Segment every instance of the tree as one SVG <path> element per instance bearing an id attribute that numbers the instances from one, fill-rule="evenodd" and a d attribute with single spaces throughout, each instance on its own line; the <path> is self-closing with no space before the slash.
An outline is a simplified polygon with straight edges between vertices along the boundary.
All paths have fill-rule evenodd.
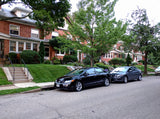
<path id="1" fill-rule="evenodd" d="M 44 62 L 45 50 L 43 42 L 41 42 L 39 48 L 39 50 L 40 60 L 42 64 Z"/>
<path id="2" fill-rule="evenodd" d="M 132 59 L 129 54 L 129 52 L 126 59 L 127 66 L 129 66 L 131 64 L 132 60 Z"/>
<path id="3" fill-rule="evenodd" d="M 67 42 L 71 48 L 72 46 L 78 50 L 81 50 L 81 52 L 85 53 L 90 56 L 91 66 L 95 65 L 94 64 L 94 60 L 98 57 L 99 59 L 102 54 L 106 53 L 112 48 L 113 44 L 116 44 L 119 39 L 123 36 L 126 30 L 126 25 L 125 25 L 120 21 L 117 22 L 115 18 L 114 17 L 114 7 L 117 1 L 117 0 L 112 1 L 108 0 L 81 0 L 79 4 L 79 10 L 72 15 L 69 19 L 69 30 L 70 36 L 71 34 L 74 39 L 75 40 L 63 40 L 63 42 Z"/>
<path id="4" fill-rule="evenodd" d="M 130 33 L 135 37 L 131 40 L 133 40 L 132 47 L 133 45 L 135 50 L 136 49 L 142 52 L 143 54 L 144 52 L 144 59 L 145 57 L 144 64 L 144 74 L 147 74 L 147 67 L 148 55 L 153 52 L 157 49 L 157 44 L 159 44 L 159 41 L 157 35 L 159 31 L 157 28 L 158 28 L 157 25 L 153 26 L 151 26 L 150 22 L 149 24 L 149 20 L 145 9 L 139 9 L 139 8 L 133 12 L 131 16 L 133 21 L 131 25 L 132 27 L 130 29 Z"/>
<path id="5" fill-rule="evenodd" d="M 64 17 L 66 17 L 68 12 L 70 11 L 70 5 L 68 1 L 69 0 L 23 0 L 19 1 L 15 0 L 0 0 L 0 6 L 6 4 L 11 4 L 9 5 L 16 4 L 20 4 L 20 3 L 25 5 L 25 7 L 30 8 L 32 11 L 28 14 L 25 16 L 21 17 L 15 16 L 17 17 L 6 17 L 0 18 L 0 22 L 2 20 L 17 19 L 22 19 L 27 17 L 28 15 L 31 19 L 36 20 L 36 26 L 41 29 L 45 31 L 44 33 L 45 35 L 52 31 L 56 28 L 59 27 L 63 27 L 64 25 Z"/>

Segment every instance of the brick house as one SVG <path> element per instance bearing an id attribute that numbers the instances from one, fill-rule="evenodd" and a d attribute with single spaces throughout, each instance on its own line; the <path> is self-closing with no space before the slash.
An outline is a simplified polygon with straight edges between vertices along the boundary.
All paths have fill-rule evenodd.
<path id="1" fill-rule="evenodd" d="M 35 21 L 33 20 L 28 19 L 30 18 L 26 18 L 24 19 L 14 19 L 2 21 L 0 21 L 0 57 L 3 58 L 11 52 L 19 53 L 23 51 L 24 50 L 31 50 L 38 51 L 38 48 L 40 44 L 40 42 L 44 40 L 45 39 L 40 38 L 41 30 L 37 29 L 35 25 Z M 0 17 L 11 17 L 18 16 L 20 17 L 29 13 L 31 11 L 26 9 L 15 7 L 12 11 L 8 11 L 3 9 L 0 9 Z"/>
<path id="2" fill-rule="evenodd" d="M 45 59 L 50 59 L 50 60 L 55 56 L 55 52 L 57 54 L 56 56 L 60 59 L 62 59 L 65 54 L 65 52 L 55 51 L 49 46 L 49 39 L 51 39 L 54 37 L 58 37 L 59 35 L 63 35 L 67 29 L 67 26 L 64 27 L 54 31 L 50 34 L 46 36 L 43 39 L 41 36 L 42 34 L 41 30 L 36 28 L 35 21 L 28 18 L 23 18 L 25 19 L 12 19 L 8 20 L 0 21 L 0 58 L 3 58 L 11 52 L 14 52 L 18 54 L 22 52 L 24 50 L 28 50 L 39 51 L 39 46 L 42 41 L 44 42 L 45 50 Z M 22 17 L 22 16 L 27 14 L 32 11 L 22 8 L 16 7 L 12 10 L 11 11 L 3 9 L 0 6 L 0 17 L 16 17 L 14 16 Z"/>
<path id="3" fill-rule="evenodd" d="M 101 61 L 104 62 L 109 62 L 111 59 L 116 58 L 126 58 L 127 57 L 128 53 L 124 52 L 123 48 L 122 44 L 123 46 L 123 42 L 122 41 L 118 41 L 117 44 L 114 45 L 112 49 L 113 50 L 111 50 L 107 53 L 102 56 L 101 57 Z M 128 54 L 131 54 L 130 55 L 133 60 L 133 62 L 137 62 L 141 60 L 144 60 L 144 53 L 143 55 L 140 51 L 136 52 L 132 50 L 132 52 Z"/>

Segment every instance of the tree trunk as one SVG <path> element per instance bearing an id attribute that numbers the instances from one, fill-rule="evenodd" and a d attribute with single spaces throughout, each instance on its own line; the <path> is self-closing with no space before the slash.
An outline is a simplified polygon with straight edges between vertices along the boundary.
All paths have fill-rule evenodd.
<path id="1" fill-rule="evenodd" d="M 147 59 L 148 53 L 149 52 L 145 51 L 145 55 L 144 66 L 144 74 L 148 75 L 147 74 Z"/>

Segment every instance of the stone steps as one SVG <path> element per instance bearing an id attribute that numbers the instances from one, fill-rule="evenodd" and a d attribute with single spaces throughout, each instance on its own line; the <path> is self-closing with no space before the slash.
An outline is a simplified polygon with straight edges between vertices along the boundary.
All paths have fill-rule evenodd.
<path id="1" fill-rule="evenodd" d="M 29 82 L 29 81 L 22 68 L 23 67 L 15 67 L 15 72 L 14 79 L 14 83 L 28 82 Z M 11 67 L 9 67 L 9 70 L 11 74 L 13 73 L 14 69 Z"/>

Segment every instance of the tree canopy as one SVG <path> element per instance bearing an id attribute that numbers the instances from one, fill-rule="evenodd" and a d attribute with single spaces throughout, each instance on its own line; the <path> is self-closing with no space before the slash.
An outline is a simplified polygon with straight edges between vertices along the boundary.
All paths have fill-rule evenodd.
<path id="1" fill-rule="evenodd" d="M 144 74 L 147 74 L 147 66 L 148 56 L 149 54 L 154 52 L 158 48 L 159 44 L 159 27 L 157 25 L 153 26 L 151 26 L 151 25 L 148 18 L 147 13 L 145 9 L 140 9 L 138 8 L 137 10 L 133 11 L 132 15 L 131 13 L 132 20 L 130 30 L 129 28 L 130 34 L 129 38 L 130 37 L 126 43 L 128 44 L 130 42 L 129 46 L 132 46 L 132 48 L 138 50 L 136 51 L 141 51 L 144 55 L 145 60 L 144 63 Z"/>
<path id="2" fill-rule="evenodd" d="M 44 29 L 45 33 L 46 34 L 47 34 L 51 31 L 58 27 L 63 27 L 64 25 L 64 17 L 66 17 L 68 12 L 70 11 L 70 5 L 68 0 L 23 0 L 19 1 L 15 0 L 0 0 L 0 6 L 6 4 L 11 4 L 9 5 L 15 4 L 19 4 L 21 3 L 25 5 L 25 7 L 29 8 L 33 11 L 27 15 L 22 17 L 18 17 L 18 16 L 15 18 L 21 19 L 27 17 L 28 15 L 31 19 L 36 20 L 36 24 L 38 28 L 43 29 Z M 11 19 L 13 18 L 0 18 L 0 20 L 6 20 Z"/>
<path id="3" fill-rule="evenodd" d="M 64 40 L 62 41 L 71 44 L 68 46 L 72 47 L 71 46 L 82 52 L 87 54 L 90 58 L 91 62 L 92 67 L 94 63 L 94 59 L 101 56 L 102 54 L 106 53 L 111 49 L 113 45 L 117 43 L 117 39 L 118 41 L 124 34 L 126 30 L 126 25 L 125 25 L 120 21 L 117 22 L 114 16 L 114 7 L 117 1 L 117 0 L 112 1 L 108 0 L 81 0 L 79 3 L 79 10 L 72 15 L 69 19 L 69 30 L 70 36 L 71 34 L 74 39 L 75 40 Z"/>

